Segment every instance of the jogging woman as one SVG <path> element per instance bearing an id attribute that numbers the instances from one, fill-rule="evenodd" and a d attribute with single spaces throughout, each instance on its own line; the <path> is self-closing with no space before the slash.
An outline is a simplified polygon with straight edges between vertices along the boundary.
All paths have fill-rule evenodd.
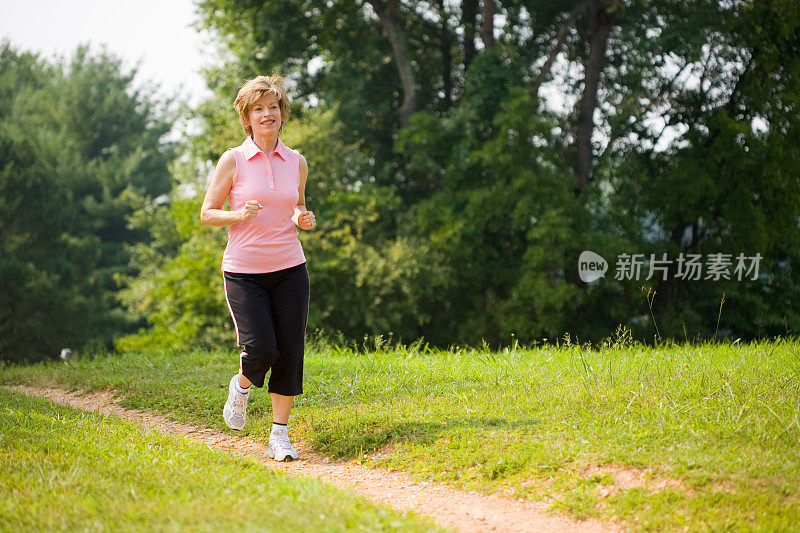
<path id="1" fill-rule="evenodd" d="M 287 425 L 294 396 L 302 393 L 304 338 L 309 306 L 310 286 L 305 258 L 296 227 L 309 231 L 316 227 L 315 215 L 306 209 L 304 193 L 308 170 L 306 158 L 283 144 L 279 136 L 291 112 L 282 77 L 259 76 L 246 82 L 239 91 L 234 104 L 247 137 L 241 145 L 227 150 L 220 158 L 205 196 L 201 211 L 201 223 L 218 227 L 230 226 L 222 267 L 225 293 L 236 333 L 237 343 L 241 347 L 239 371 L 230 381 L 228 398 L 223 410 L 223 417 L 227 426 L 235 430 L 243 430 L 251 386 L 264 387 L 266 373 L 270 372 L 268 387 L 272 402 L 273 424 L 269 442 L 269 457 L 279 461 L 297 459 L 299 455 L 289 440 Z M 227 198 L 231 210 L 222 209 Z"/>

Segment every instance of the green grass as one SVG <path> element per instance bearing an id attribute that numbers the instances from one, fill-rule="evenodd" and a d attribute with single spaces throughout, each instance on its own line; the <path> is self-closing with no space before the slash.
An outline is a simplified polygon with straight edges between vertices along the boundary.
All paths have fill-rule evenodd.
<path id="1" fill-rule="evenodd" d="M 781 340 L 774 342 L 737 345 L 711 343 L 649 347 L 621 344 L 593 351 L 573 344 L 501 351 L 456 349 L 444 351 L 381 344 L 364 354 L 326 344 L 313 345 L 306 355 L 305 394 L 297 399 L 291 423 L 294 435 L 325 455 L 409 472 L 419 479 L 443 481 L 462 488 L 548 501 L 554 509 L 578 517 L 616 518 L 635 530 L 785 530 L 800 522 L 800 343 Z M 220 413 L 229 378 L 236 371 L 237 355 L 233 349 L 228 353 L 150 354 L 98 357 L 73 363 L 0 368 L 0 383 L 29 383 L 89 389 L 115 388 L 124 394 L 124 405 L 172 414 L 174 418 L 223 429 Z M 603 489 L 613 485 L 613 477 L 588 473 L 604 465 L 643 473 L 653 484 L 666 478 L 678 483 L 659 490 L 644 486 L 604 494 Z M 271 421 L 268 395 L 258 390 L 252 395 L 247 434 L 266 441 Z"/>
<path id="2" fill-rule="evenodd" d="M 325 485 L 315 480 L 293 478 L 269 469 L 249 460 L 222 453 L 119 420 L 56 405 L 41 399 L 0 388 L 0 531 L 81 531 L 219 531 L 227 529 L 234 531 L 434 531 L 434 527 L 384 507 L 374 505 L 352 494 Z"/>

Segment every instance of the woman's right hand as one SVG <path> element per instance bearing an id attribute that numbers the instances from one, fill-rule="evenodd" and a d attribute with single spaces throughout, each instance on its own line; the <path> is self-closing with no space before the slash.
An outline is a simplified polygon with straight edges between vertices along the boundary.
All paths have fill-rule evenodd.
<path id="1" fill-rule="evenodd" d="M 240 211 L 241 215 L 241 222 L 244 222 L 256 217 L 259 211 L 263 206 L 256 200 L 248 200 L 245 205 Z"/>

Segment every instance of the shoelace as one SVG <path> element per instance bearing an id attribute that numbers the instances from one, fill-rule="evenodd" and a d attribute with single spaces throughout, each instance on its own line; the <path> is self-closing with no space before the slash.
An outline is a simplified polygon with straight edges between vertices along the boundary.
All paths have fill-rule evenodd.
<path id="1" fill-rule="evenodd" d="M 278 448 L 285 450 L 294 450 L 287 434 L 279 434 L 275 436 L 276 438 L 276 443 Z"/>
<path id="2" fill-rule="evenodd" d="M 234 416 L 241 419 L 244 415 L 246 407 L 245 406 L 245 397 L 238 393 L 236 393 L 233 404 L 233 412 Z"/>

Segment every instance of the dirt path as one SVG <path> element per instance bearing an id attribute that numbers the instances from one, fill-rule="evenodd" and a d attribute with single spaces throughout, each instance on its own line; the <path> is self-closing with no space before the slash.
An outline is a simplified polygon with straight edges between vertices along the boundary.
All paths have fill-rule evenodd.
<path id="1" fill-rule="evenodd" d="M 115 391 L 94 392 L 83 394 L 57 389 L 44 389 L 21 386 L 15 389 L 28 394 L 46 397 L 55 402 L 106 415 L 113 414 L 123 419 L 152 427 L 162 433 L 180 435 L 191 441 L 202 443 L 214 449 L 228 450 L 251 459 L 267 467 L 284 471 L 289 475 L 317 478 L 326 483 L 350 490 L 372 501 L 390 506 L 400 511 L 413 511 L 430 519 L 442 526 L 462 532 L 562 532 L 573 531 L 583 533 L 613 531 L 619 528 L 594 520 L 577 522 L 564 517 L 553 516 L 548 513 L 546 504 L 535 502 L 524 502 L 498 496 L 464 492 L 443 484 L 428 482 L 415 482 L 406 474 L 362 466 L 348 462 L 335 462 L 303 450 L 299 445 L 302 460 L 286 463 L 280 463 L 267 459 L 267 449 L 264 444 L 226 432 L 179 423 L 162 416 L 136 410 L 123 409 L 114 399 Z"/>

